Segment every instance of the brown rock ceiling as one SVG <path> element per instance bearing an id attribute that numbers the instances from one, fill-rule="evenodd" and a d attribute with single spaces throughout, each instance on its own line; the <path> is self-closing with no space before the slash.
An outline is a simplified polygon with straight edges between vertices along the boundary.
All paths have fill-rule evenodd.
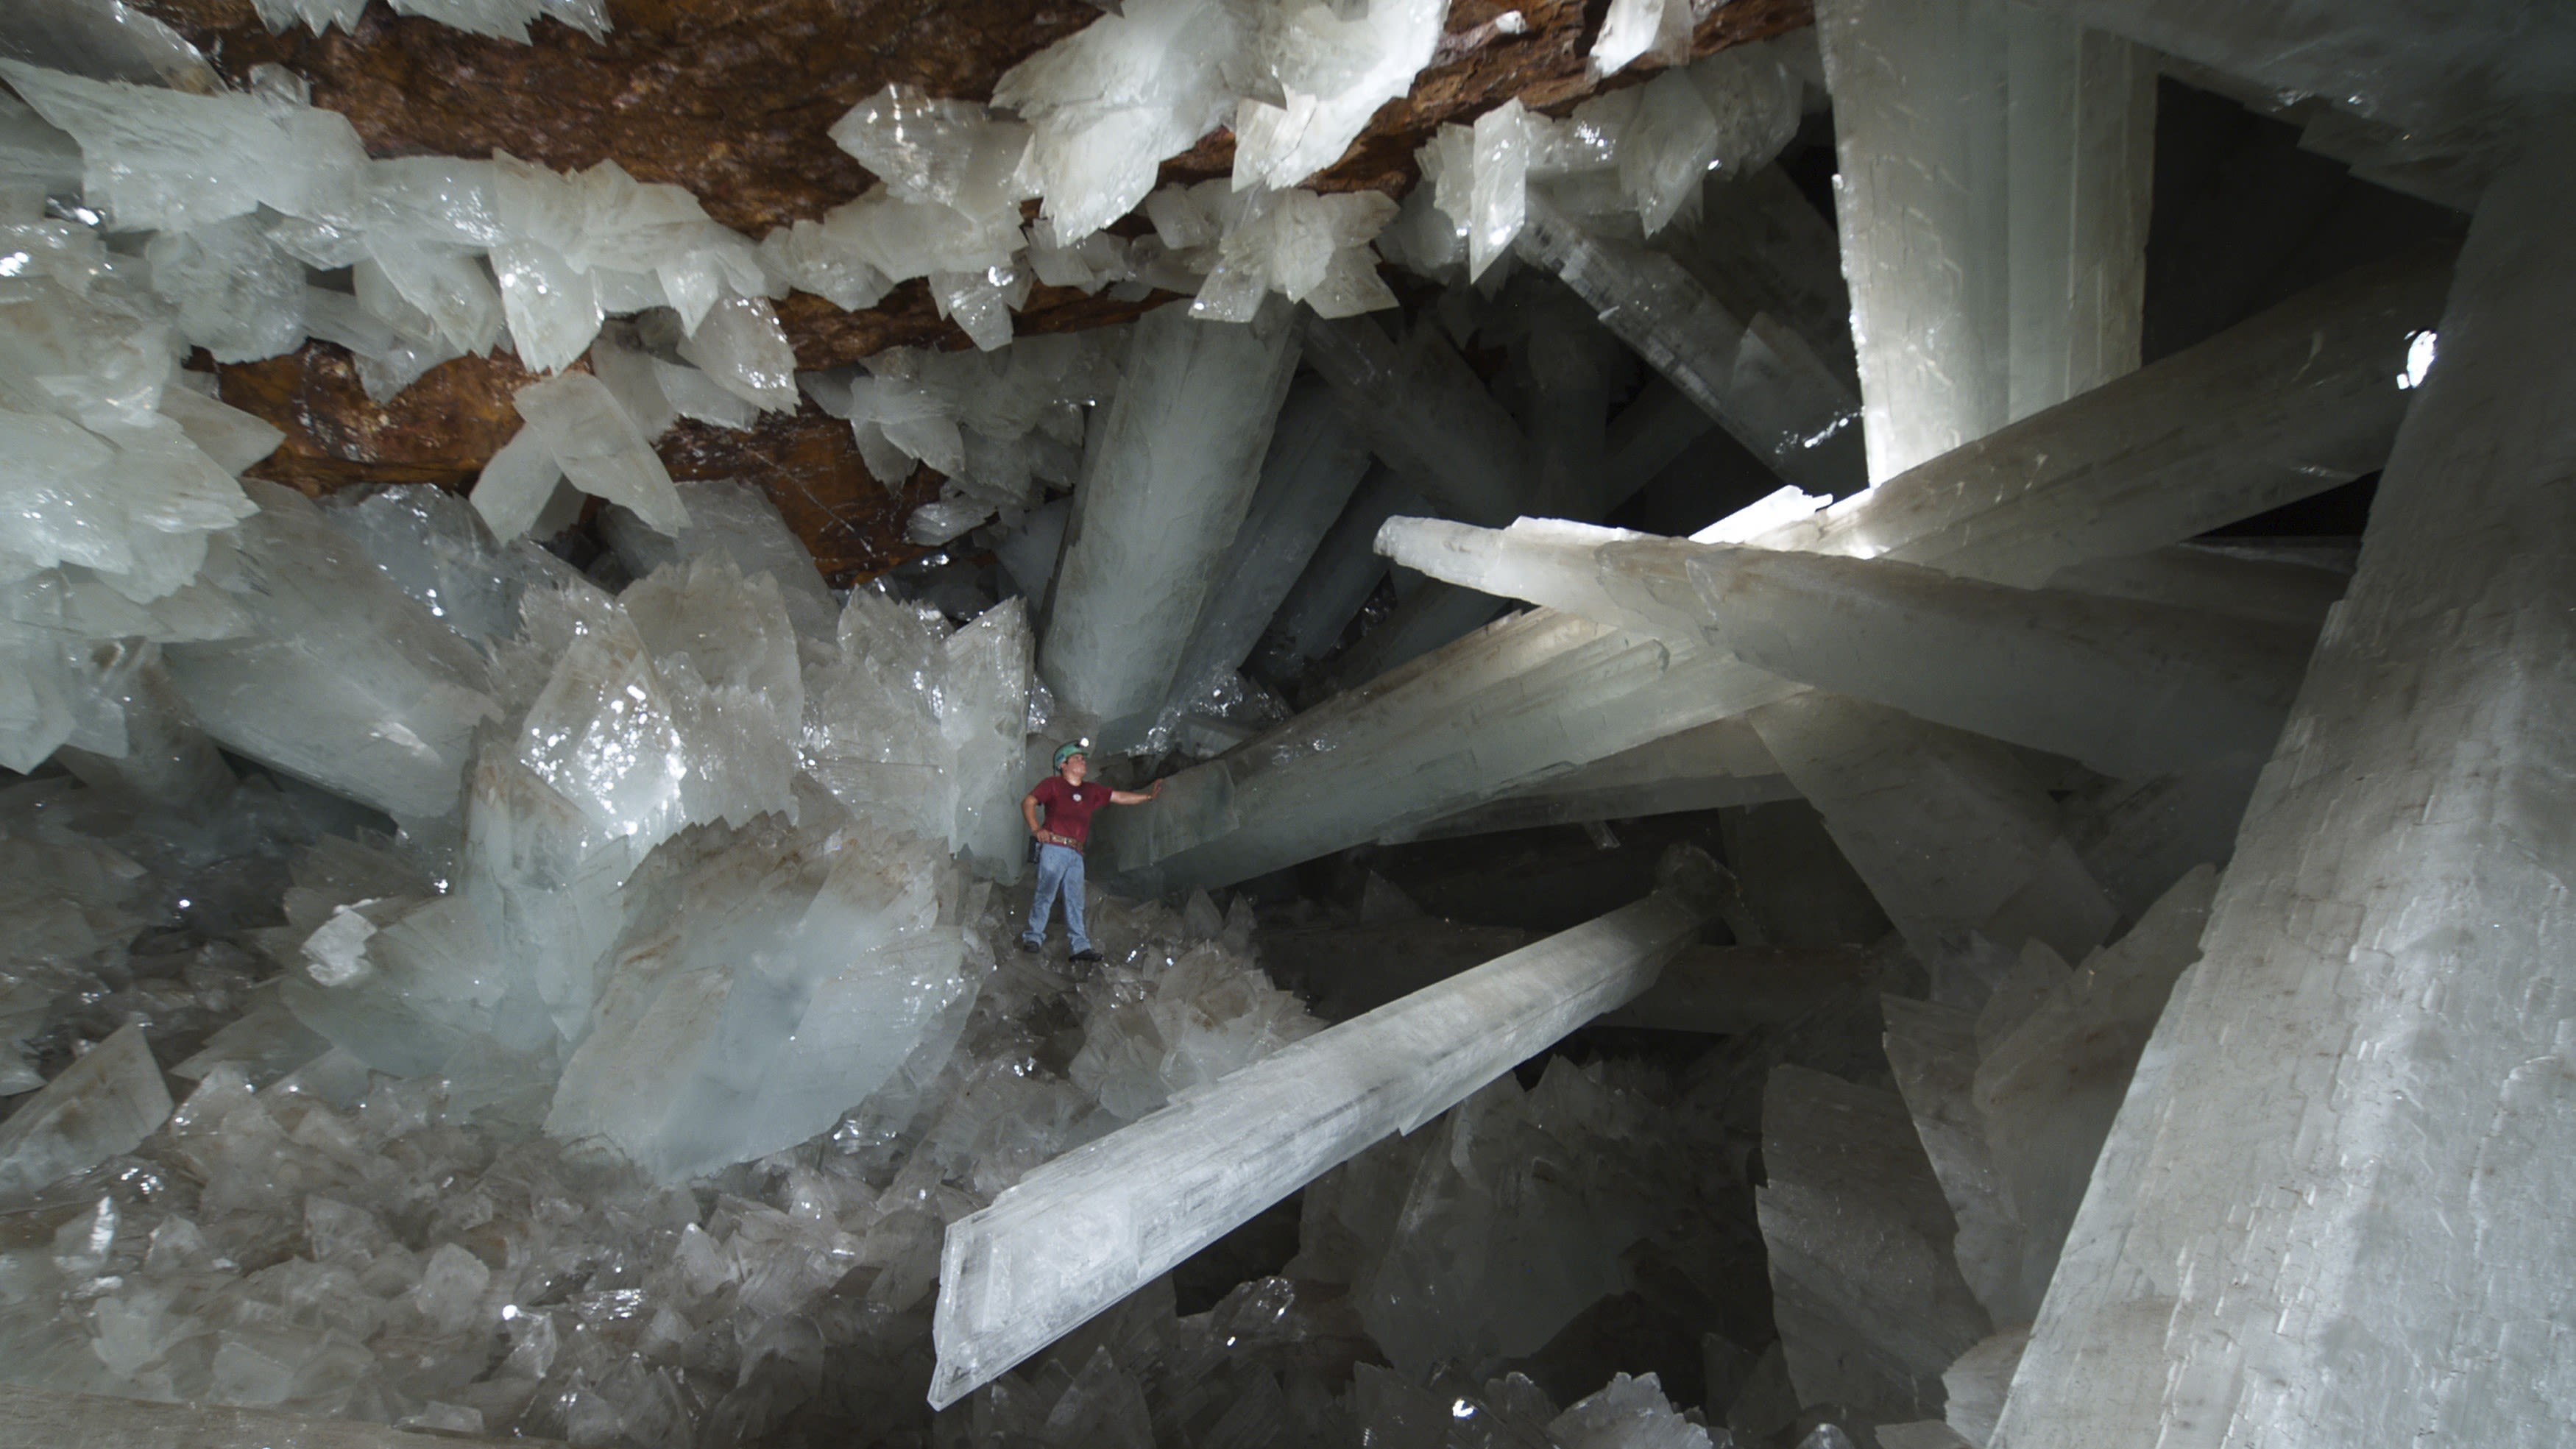
<path id="1" fill-rule="evenodd" d="M 136 0 L 190 37 L 236 85 L 260 62 L 281 63 L 311 82 L 314 103 L 347 114 L 375 155 L 508 153 L 568 170 L 613 158 L 641 180 L 686 186 L 718 221 L 751 235 L 829 210 L 871 185 L 870 174 L 829 142 L 826 130 L 848 107 L 892 81 L 915 84 L 935 95 L 983 99 L 1011 65 L 1098 17 L 1090 6 L 1065 0 L 610 0 L 615 29 L 603 42 L 542 20 L 526 46 L 480 38 L 372 5 L 355 33 L 266 32 L 247 0 Z M 287 430 L 288 442 L 256 471 L 313 491 L 373 480 L 466 485 L 517 425 L 508 395 L 528 378 L 511 359 L 463 359 L 435 369 L 385 409 L 367 402 L 341 350 L 319 342 L 283 359 L 221 369 L 224 397 Z M 1559 112 L 1594 89 L 1583 59 L 1608 0 L 1453 0 L 1443 58 L 1419 77 L 1411 94 L 1385 106 L 1342 161 L 1310 184 L 1321 190 L 1378 189 L 1401 195 L 1417 175 L 1412 153 L 1442 121 L 1464 121 L 1508 97 Z M 837 583 L 870 575 L 923 551 L 901 540 L 904 514 L 935 492 L 936 480 L 917 474 L 898 500 L 865 473 L 843 425 L 808 408 L 740 434 L 684 423 L 659 444 L 676 477 L 744 476 L 761 480 Z M 964 346 L 915 281 L 859 314 L 800 293 L 778 309 L 803 367 L 842 365 L 892 345 Z M 1732 0 L 1701 23 L 1694 48 L 1701 54 L 1810 23 L 1810 0 Z M 1068 330 L 1125 319 L 1142 308 L 1066 289 L 1040 288 L 1016 321 L 1021 332 Z M 1222 130 L 1164 167 L 1165 180 L 1196 181 L 1230 172 L 1233 137 Z M 1525 34 L 1461 43 L 1510 7 L 1529 23 Z"/>

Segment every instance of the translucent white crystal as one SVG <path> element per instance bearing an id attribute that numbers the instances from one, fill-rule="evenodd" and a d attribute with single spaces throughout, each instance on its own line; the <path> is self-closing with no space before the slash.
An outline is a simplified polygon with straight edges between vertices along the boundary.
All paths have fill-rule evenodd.
<path id="1" fill-rule="evenodd" d="M 1937 1417 L 1943 1400 L 1938 1377 L 1959 1355 L 1988 1335 L 1992 1328 L 1951 1259 L 1952 1218 L 1899 1098 L 1793 1065 L 1774 1069 L 1764 1087 L 1762 1112 L 1765 1183 L 1755 1194 L 1770 1266 L 1774 1308 L 1791 1380 L 1801 1401 L 1834 1403 L 1869 1424 Z"/>
<path id="2" fill-rule="evenodd" d="M 666 470 L 637 427 L 601 381 L 588 373 L 570 373 L 523 387 L 513 400 L 532 435 L 570 482 L 584 492 L 627 507 L 652 526 L 673 533 L 689 521 Z M 536 471 L 513 466 L 509 496 L 523 501 L 538 490 L 526 481 Z M 514 506 L 503 517 L 514 522 L 520 510 Z"/>
<path id="3" fill-rule="evenodd" d="M 177 305 L 179 330 L 193 343 L 208 349 L 218 363 L 250 361 L 290 352 L 304 341 L 305 280 L 302 266 L 272 245 L 251 217 L 232 217 L 183 232 L 158 233 L 145 251 L 156 291 Z"/>
<path id="4" fill-rule="evenodd" d="M 798 634 L 827 641 L 836 637 L 840 612 L 811 557 L 764 491 L 746 480 L 682 481 L 675 486 L 688 510 L 690 523 L 675 534 L 661 534 L 621 507 L 604 511 L 600 530 L 634 577 L 643 578 L 675 560 L 691 560 L 720 553 L 729 557 L 745 577 L 766 574 L 777 583 L 784 608 Z"/>
<path id="5" fill-rule="evenodd" d="M 1045 197 L 1044 214 L 1064 237 L 1096 231 L 1134 208 L 1152 188 L 1158 165 L 1232 118 L 1234 97 L 1223 72 L 1244 42 L 1244 18 L 1221 0 L 1136 0 L 1041 51 L 1004 74 L 993 91 L 993 104 L 1016 112 L 1034 128 L 1019 174 L 1032 191 Z"/>
<path id="6" fill-rule="evenodd" d="M 767 299 L 760 297 L 729 296 L 715 303 L 679 346 L 680 355 L 698 366 L 715 385 L 765 410 L 792 411 L 798 404 L 794 353 Z"/>
<path id="7" fill-rule="evenodd" d="M 1245 325 L 1194 321 L 1185 307 L 1164 307 L 1139 321 L 1122 366 L 1123 381 L 1087 457 L 1039 663 L 1059 698 L 1105 724 L 1152 711 L 1170 689 L 1183 647 L 1259 481 L 1260 466 L 1298 357 L 1297 332 L 1283 315 Z"/>
<path id="8" fill-rule="evenodd" d="M 2542 1443 L 2568 1366 L 2524 1332 L 2552 1312 L 2548 1276 L 2497 1266 L 2555 1261 L 2567 1228 L 2550 1203 L 2564 1161 L 2556 974 L 2532 971 L 2563 918 L 2564 837 L 2515 801 L 2565 766 L 2568 734 L 2518 683 L 2563 653 L 2570 614 L 2562 544 L 2500 568 L 2495 539 L 2565 539 L 2568 433 L 2555 396 L 2567 365 L 2554 340 L 2571 308 L 2559 172 L 2543 148 L 2495 181 L 2473 222 L 2441 329 L 2443 358 L 2414 398 L 2384 475 L 2351 591 L 2337 611 L 2253 801 L 2202 941 L 2206 958 L 2175 987 L 2112 1129 L 1995 1435 L 1998 1444 L 2216 1442 L 2226 1433 L 2308 1443 L 2406 1421 L 2499 1443 Z"/>
<path id="9" fill-rule="evenodd" d="M 238 641 L 174 645 L 165 652 L 173 678 L 210 733 L 239 752 L 405 818 L 435 818 L 455 806 L 474 727 L 493 708 L 486 665 L 470 646 L 403 591 L 299 495 L 273 484 L 251 483 L 261 511 L 241 526 L 241 577 L 225 589 L 251 619 L 251 635 Z"/>
<path id="10" fill-rule="evenodd" d="M 271 104 L 246 94 L 204 94 L 80 78 L 10 60 L 0 62 L 0 75 L 48 121 L 75 136 L 83 149 L 85 194 L 93 205 L 104 204 L 121 229 L 181 231 L 246 214 L 262 204 L 288 215 L 328 218 L 350 216 L 366 155 L 353 127 L 337 112 Z"/>
<path id="11" fill-rule="evenodd" d="M 1589 1016 L 1641 992 L 1667 958 L 1694 934 L 1717 894 L 1716 870 L 1703 858 L 1671 862 L 1665 891 L 1288 1047 L 1106 1138 L 1044 1165 L 985 1209 L 952 1225 L 943 1253 L 932 1401 L 944 1405 L 1015 1364 L 1269 1204 L 1389 1133 L 1415 1129 Z"/>
<path id="12" fill-rule="evenodd" d="M 544 433 L 527 425 L 505 443 L 481 469 L 471 495 L 472 504 L 496 538 L 505 542 L 526 535 L 566 475 L 556 461 Z"/>
<path id="13" fill-rule="evenodd" d="M 1516 423 L 1434 328 L 1419 327 L 1399 345 L 1369 318 L 1307 324 L 1306 358 L 1333 387 L 1347 417 L 1375 452 L 1448 516 L 1499 525 L 1519 514 L 1533 484 L 1526 443 Z"/>
<path id="14" fill-rule="evenodd" d="M 1175 672 L 1175 685 L 1185 688 L 1241 666 L 1327 531 L 1348 503 L 1368 465 L 1367 449 L 1342 416 L 1327 386 L 1311 381 L 1293 387 L 1278 417 L 1255 495 L 1228 551 Z"/>
<path id="15" fill-rule="evenodd" d="M 1855 0 L 1820 11 L 1819 32 L 1836 109 L 1843 184 L 1836 191 L 1862 376 L 1872 480 L 1881 480 L 2135 367 L 2153 106 L 2148 73 L 2120 42 L 2090 37 L 2045 11 L 1984 0 L 1957 0 L 1931 11 Z"/>
<path id="16" fill-rule="evenodd" d="M 1285 104 L 1247 97 L 1238 103 L 1232 120 L 1237 136 L 1232 184 L 1238 189 L 1291 187 L 1338 161 L 1383 103 L 1404 96 L 1437 47 L 1447 7 L 1444 0 L 1381 0 L 1355 13 L 1323 3 L 1283 4 L 1262 14 L 1253 44 L 1265 74 L 1276 85 Z"/>
<path id="17" fill-rule="evenodd" d="M 0 1129 L 0 1201 L 22 1201 L 48 1185 L 136 1147 L 169 1116 L 172 1104 L 140 1025 L 127 1025 L 92 1047 L 34 1095 L 20 1102 Z"/>
<path id="18" fill-rule="evenodd" d="M 779 845 L 755 832 L 693 883 L 694 910 L 680 912 L 641 949 L 622 953 L 604 988 L 599 1024 L 568 1063 L 547 1127 L 559 1136 L 603 1135 L 648 1172 L 671 1179 L 775 1151 L 823 1130 L 893 1073 L 941 1011 L 964 992 L 955 883 L 944 863 L 909 838 L 845 831 L 826 844 L 818 825 L 808 866 L 742 881 L 748 892 L 722 884 L 745 871 L 769 872 Z"/>
<path id="19" fill-rule="evenodd" d="M 1815 691 L 1755 711 L 1750 718 L 1784 771 L 1823 815 L 1838 844 L 1927 963 L 1959 950 L 1974 931 L 2012 951 L 2036 936 L 2065 957 L 2081 957 L 2112 925 L 2113 909 L 2065 840 L 2055 804 L 2006 749 L 1987 739 L 1932 725 L 1893 710 Z"/>
<path id="20" fill-rule="evenodd" d="M 1694 20 L 1688 0 L 1613 0 L 1590 51 L 1592 61 L 1603 75 L 1614 74 L 1641 57 L 1649 57 L 1669 67 L 1687 64 Z"/>
<path id="21" fill-rule="evenodd" d="M 1842 383 L 1798 335 L 1768 318 L 1736 319 L 1674 259 L 1642 247 L 1590 234 L 1542 195 L 1529 198 L 1530 228 L 1522 244 L 1527 253 L 1556 272 L 1656 369 L 1786 480 L 1810 490 L 1839 496 L 1857 491 L 1864 481 L 1857 427 L 1858 404 Z"/>
<path id="22" fill-rule="evenodd" d="M 579 358 L 590 346 L 604 316 L 597 288 L 590 274 L 576 268 L 558 252 L 540 242 L 512 240 L 493 247 L 491 260 L 514 345 L 523 363 L 533 371 L 557 372 Z"/>

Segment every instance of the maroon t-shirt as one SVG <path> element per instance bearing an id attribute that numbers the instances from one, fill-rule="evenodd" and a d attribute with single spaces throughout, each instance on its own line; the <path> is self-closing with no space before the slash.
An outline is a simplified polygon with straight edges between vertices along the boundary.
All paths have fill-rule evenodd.
<path id="1" fill-rule="evenodd" d="M 1069 785 L 1060 774 L 1043 780 L 1032 793 L 1040 809 L 1042 827 L 1050 833 L 1065 836 L 1079 844 L 1087 841 L 1089 820 L 1094 811 L 1108 803 L 1112 792 L 1108 785 L 1088 782 L 1078 787 Z"/>

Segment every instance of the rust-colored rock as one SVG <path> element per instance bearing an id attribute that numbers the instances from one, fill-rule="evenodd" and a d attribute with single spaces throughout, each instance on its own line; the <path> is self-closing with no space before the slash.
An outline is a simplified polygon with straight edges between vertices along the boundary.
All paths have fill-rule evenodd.
<path id="1" fill-rule="evenodd" d="M 535 378 L 508 355 L 457 359 L 431 370 L 386 406 L 376 405 L 363 391 L 348 353 L 332 344 L 312 343 L 287 356 L 217 368 L 221 398 L 285 431 L 286 440 L 250 473 L 316 494 L 363 482 L 430 482 L 453 488 L 466 485 L 522 425 L 511 396 Z"/>
<path id="2" fill-rule="evenodd" d="M 926 468 L 917 469 L 897 498 L 867 472 L 856 450 L 847 424 L 808 405 L 795 415 L 766 415 L 754 429 L 740 433 L 684 420 L 656 445 L 674 479 L 743 478 L 762 487 L 815 558 L 819 569 L 834 586 L 846 587 L 933 551 L 903 537 L 911 512 L 938 497 L 942 476 Z"/>
<path id="3" fill-rule="evenodd" d="M 312 82 L 314 103 L 347 114 L 375 155 L 508 153 L 563 169 L 614 159 L 641 180 L 686 186 L 718 221 L 755 237 L 780 224 L 820 215 L 871 185 L 869 173 L 829 142 L 827 129 L 848 107 L 891 81 L 915 84 L 936 95 L 983 99 L 1010 66 L 1098 17 L 1080 0 L 612 0 L 615 29 L 603 43 L 543 20 L 526 46 L 487 40 L 372 5 L 355 33 L 266 32 L 248 0 L 135 0 L 188 35 L 236 85 L 260 62 L 282 63 Z M 313 493 L 373 480 L 466 486 L 519 425 L 510 394 L 531 379 L 510 357 L 462 359 L 432 370 L 386 408 L 367 400 L 344 351 L 317 342 L 288 357 L 219 369 L 224 399 L 285 429 L 287 441 L 254 472 Z M 1585 62 L 1607 0 L 1453 0 L 1443 52 L 1406 97 L 1386 105 L 1343 159 L 1310 184 L 1322 190 L 1407 190 L 1419 174 L 1413 153 L 1443 121 L 1465 121 L 1507 98 L 1559 114 L 1598 87 Z M 742 434 L 684 423 L 658 445 L 677 478 L 746 477 L 762 483 L 836 583 L 866 577 L 926 552 L 901 538 L 908 512 L 935 495 L 938 477 L 922 470 L 897 500 L 867 474 L 844 425 L 809 408 Z M 858 314 L 801 293 L 778 308 L 803 368 L 845 365 L 892 345 L 965 346 L 916 280 Z M 1694 47 L 1701 55 L 1811 23 L 1811 0 L 1730 0 L 1701 24 Z M 1071 330 L 1126 320 L 1153 305 L 1041 286 L 1014 322 L 1020 333 Z M 1222 130 L 1162 168 L 1165 181 L 1198 181 L 1230 172 L 1234 138 Z M 1509 8 L 1529 26 L 1516 36 L 1489 28 Z"/>

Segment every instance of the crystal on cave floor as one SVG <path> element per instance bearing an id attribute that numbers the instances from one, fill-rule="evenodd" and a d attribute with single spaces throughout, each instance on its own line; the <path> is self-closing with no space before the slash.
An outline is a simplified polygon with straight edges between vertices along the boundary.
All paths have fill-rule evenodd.
<path id="1" fill-rule="evenodd" d="M 98 1043 L 35 1094 L 23 1100 L 0 1126 L 0 1203 L 21 1202 L 51 1184 L 136 1147 L 170 1115 L 172 1104 L 140 1025 L 127 1025 Z"/>
<path id="2" fill-rule="evenodd" d="M 1297 333 L 1284 311 L 1246 324 L 1196 322 L 1186 308 L 1164 307 L 1139 321 L 1122 365 L 1124 378 L 1087 461 L 1052 594 L 1048 627 L 1039 653 L 1040 667 L 1063 703 L 1106 726 L 1151 713 L 1172 686 L 1179 657 L 1259 483 L 1262 462 L 1298 356 Z"/>
<path id="3" fill-rule="evenodd" d="M 1858 438 L 1858 401 L 1799 335 L 1769 318 L 1737 319 L 1673 258 L 1637 245 L 1591 234 L 1543 195 L 1533 195 L 1522 249 L 1553 270 L 1650 364 L 1782 478 L 1808 490 L 1839 496 L 1857 492 L 1867 481 Z"/>
<path id="4" fill-rule="evenodd" d="M 2465 1442 L 2535 1445 L 2552 1440 L 2570 1369 L 2545 1330 L 2562 1296 L 2548 1265 L 2569 1252 L 2569 1221 L 2556 1210 L 2569 1149 L 2561 957 L 2570 845 L 2555 803 L 2571 740 L 2552 685 L 2570 646 L 2570 432 L 2561 406 L 2571 362 L 2559 342 L 2575 312 L 2558 126 L 2490 187 L 2472 223 L 2441 332 L 2441 359 L 2416 393 L 2381 481 L 2351 589 L 2331 623 L 2252 803 L 2203 938 L 2204 960 L 2175 987 L 2112 1129 L 1995 1435 L 1997 1445 L 2217 1443 L 2223 1432 L 2274 1442 L 2321 1442 L 2404 1421 Z"/>
<path id="5" fill-rule="evenodd" d="M 1836 194 L 1866 414 L 1870 478 L 1881 481 L 2135 368 L 2138 360 L 2155 84 L 2153 65 L 2122 40 L 2086 32 L 2056 13 L 1999 0 L 1949 0 L 1925 8 L 1867 0 L 1830 0 L 1818 17 L 1843 182 Z"/>
<path id="6" fill-rule="evenodd" d="M 990 1207 L 951 1226 L 945 1250 L 936 1332 L 941 1356 L 931 1400 L 944 1405 L 1010 1367 L 1265 1207 L 1389 1133 L 1409 1132 L 1585 1020 L 1638 994 L 1711 912 L 1726 886 L 1706 858 L 1678 853 L 1665 862 L 1663 888 L 1647 899 L 1477 968 L 1285 1049 L 1025 1177 Z"/>
<path id="7" fill-rule="evenodd" d="M 2448 268 L 2438 257 L 2371 267 L 2290 300 L 2228 331 L 1824 510 L 1742 540 L 1766 547 L 1898 559 L 2028 588 L 2073 562 L 2161 548 L 2346 481 L 2380 463 L 2409 394 L 2394 387 L 2410 335 L 2435 323 Z M 1219 885 L 1475 806 L 1550 769 L 1611 755 L 1724 715 L 1748 684 L 1739 663 L 1724 694 L 1711 689 L 1712 663 L 1579 621 L 1542 613 L 1506 621 L 1447 646 L 1372 693 L 1370 710 L 1345 723 L 1346 704 L 1329 703 L 1274 731 L 1273 740 L 1331 741 L 1331 750 L 1246 751 L 1174 775 L 1153 827 L 1108 840 L 1094 870 L 1165 869 L 1167 879 Z M 1443 733 L 1403 722 L 1489 717 L 1498 727 L 1478 732 L 1474 751 L 1442 749 Z"/>
<path id="8" fill-rule="evenodd" d="M 1801 1403 L 1833 1403 L 1865 1425 L 1938 1418 L 1944 1401 L 1939 1377 L 1959 1356 L 1988 1335 L 1992 1328 L 1950 1255 L 1954 1223 L 1900 1098 L 1801 1067 L 1783 1066 L 1772 1071 L 1763 1093 L 1762 1136 L 1767 1184 L 1755 1191 L 1773 1288 L 1773 1306 L 1790 1377 Z"/>

